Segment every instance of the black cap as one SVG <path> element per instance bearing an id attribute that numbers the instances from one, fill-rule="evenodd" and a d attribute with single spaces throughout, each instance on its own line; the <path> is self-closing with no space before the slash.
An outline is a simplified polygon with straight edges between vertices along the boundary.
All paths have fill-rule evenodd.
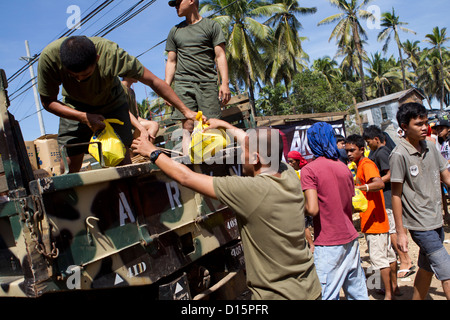
<path id="1" fill-rule="evenodd" d="M 440 120 L 438 120 L 435 125 L 436 126 L 445 126 L 450 127 L 450 124 L 448 120 L 444 119 Z"/>
<path id="2" fill-rule="evenodd" d="M 177 1 L 176 0 L 172 0 L 168 2 L 169 6 L 174 7 L 176 6 Z"/>

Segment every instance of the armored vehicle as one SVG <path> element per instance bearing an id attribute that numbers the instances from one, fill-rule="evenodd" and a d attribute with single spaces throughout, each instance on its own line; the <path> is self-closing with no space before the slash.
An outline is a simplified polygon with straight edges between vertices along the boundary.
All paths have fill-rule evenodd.
<path id="1" fill-rule="evenodd" d="M 95 169 L 74 174 L 65 174 L 36 178 L 29 160 L 19 125 L 8 109 L 7 83 L 5 73 L 1 69 L 0 94 L 0 155 L 0 296 L 39 297 L 54 292 L 58 293 L 102 289 L 113 290 L 118 287 L 146 286 L 149 299 L 201 299 L 207 296 L 232 300 L 245 289 L 244 260 L 235 213 L 219 202 L 203 196 L 179 185 L 147 160 L 120 167 Z M 235 152 L 223 152 L 213 164 L 190 165 L 192 170 L 206 174 L 219 176 L 240 174 L 240 166 L 232 159 L 236 157 Z M 252 122 L 247 109 L 239 104 L 224 111 L 229 119 L 247 127 Z M 175 126 L 163 129 L 165 138 L 173 135 Z M 167 149 L 175 142 L 169 139 L 163 146 Z"/>

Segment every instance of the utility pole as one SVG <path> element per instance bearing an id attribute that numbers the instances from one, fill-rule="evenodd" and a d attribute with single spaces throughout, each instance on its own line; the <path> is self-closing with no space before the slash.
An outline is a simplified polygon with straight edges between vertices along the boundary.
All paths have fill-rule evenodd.
<path id="1" fill-rule="evenodd" d="M 24 60 L 29 64 L 29 68 L 31 79 L 34 94 L 34 98 L 40 127 L 41 135 L 45 135 L 45 129 L 42 116 L 40 102 L 37 90 L 37 86 L 35 78 L 34 70 L 31 61 L 35 58 L 31 57 L 28 41 L 29 40 L 25 40 L 25 44 L 27 55 L 26 57 L 21 57 L 21 60 Z"/>
<path id="2" fill-rule="evenodd" d="M 360 131 L 360 135 L 363 135 L 363 127 L 360 115 L 359 114 L 359 113 L 355 97 L 352 97 L 353 103 L 355 110 L 357 123 L 359 127 Z"/>

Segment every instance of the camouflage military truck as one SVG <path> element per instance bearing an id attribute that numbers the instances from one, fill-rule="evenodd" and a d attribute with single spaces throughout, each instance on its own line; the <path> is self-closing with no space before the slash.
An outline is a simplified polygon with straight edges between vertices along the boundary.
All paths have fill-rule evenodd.
<path id="1" fill-rule="evenodd" d="M 217 298 L 234 299 L 237 294 L 245 290 L 244 262 L 236 218 L 233 212 L 217 201 L 203 196 L 179 185 L 169 178 L 154 165 L 147 161 L 114 168 L 105 168 L 72 174 L 66 174 L 36 179 L 34 175 L 26 152 L 20 127 L 8 110 L 9 103 L 5 73 L 1 69 L 0 94 L 1 127 L 0 132 L 0 296 L 29 297 L 39 297 L 52 292 L 60 293 L 77 291 L 114 288 L 128 286 L 148 287 L 149 299 L 200 299 L 208 295 L 217 294 Z M 223 176 L 239 174 L 241 168 L 229 159 L 236 156 L 233 152 L 220 155 L 224 164 L 192 165 L 192 170 L 206 174 Z M 226 111 L 227 115 L 246 127 L 250 122 L 249 113 L 240 104 Z M 173 127 L 164 129 L 166 137 L 173 134 Z M 230 282 L 235 291 L 225 289 Z"/>

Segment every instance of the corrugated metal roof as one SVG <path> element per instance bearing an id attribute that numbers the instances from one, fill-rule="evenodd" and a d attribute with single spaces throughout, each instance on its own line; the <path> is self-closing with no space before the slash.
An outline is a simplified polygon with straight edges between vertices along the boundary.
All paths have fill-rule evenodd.
<path id="1" fill-rule="evenodd" d="M 414 88 L 398 92 L 379 98 L 378 98 L 363 102 L 357 104 L 357 109 L 362 109 L 367 107 L 385 103 L 390 101 L 399 100 L 405 96 L 411 94 L 409 93 L 415 92 L 421 96 L 422 96 L 422 99 L 426 99 L 425 98 L 422 93 L 418 90 Z"/>

